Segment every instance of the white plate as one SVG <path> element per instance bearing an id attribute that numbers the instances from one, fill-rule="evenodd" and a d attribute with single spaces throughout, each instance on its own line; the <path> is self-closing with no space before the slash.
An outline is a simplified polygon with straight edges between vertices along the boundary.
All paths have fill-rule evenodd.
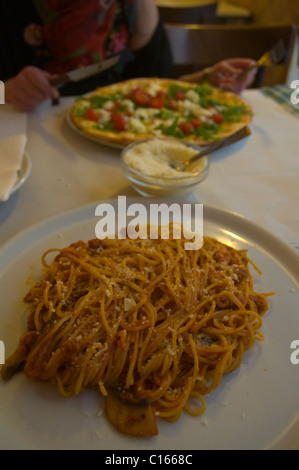
<path id="1" fill-rule="evenodd" d="M 74 123 L 71 118 L 71 111 L 69 110 L 66 115 L 66 121 L 72 130 L 82 137 L 88 140 L 96 143 L 102 145 L 118 149 L 123 149 L 124 145 L 118 145 L 111 142 L 100 141 L 100 140 L 95 137 L 92 136 L 85 133 L 77 127 Z"/>
<path id="2" fill-rule="evenodd" d="M 206 398 L 207 410 L 203 416 L 194 418 L 185 413 L 177 423 L 158 422 L 159 435 L 153 438 L 137 439 L 121 435 L 108 423 L 104 412 L 99 414 L 103 407 L 102 398 L 97 393 L 89 391 L 68 399 L 61 397 L 55 387 L 48 384 L 35 383 L 20 373 L 7 383 L 0 380 L 0 449 L 124 449 L 128 450 L 199 449 L 258 449 L 298 447 L 299 437 L 299 366 L 291 363 L 291 341 L 299 339 L 298 291 L 299 257 L 296 251 L 282 240 L 241 216 L 209 206 L 204 206 L 204 234 L 215 237 L 236 248 L 247 248 L 250 257 L 262 271 L 262 275 L 253 274 L 256 290 L 266 292 L 275 291 L 276 295 L 270 298 L 270 311 L 264 316 L 262 331 L 265 336 L 264 342 L 257 342 L 246 354 L 243 362 L 238 370 L 224 377 L 222 384 Z M 48 220 L 21 233 L 0 249 L 0 295 L 2 307 L 0 317 L 0 340 L 4 342 L 7 356 L 15 349 L 19 336 L 26 326 L 27 311 L 22 302 L 22 298 L 41 271 L 40 256 L 48 247 L 61 247 L 80 239 L 86 240 L 95 237 L 95 226 L 99 218 L 94 216 L 96 205 L 90 205 Z"/>
<path id="3" fill-rule="evenodd" d="M 31 160 L 28 154 L 25 151 L 20 170 L 18 172 L 17 179 L 13 188 L 11 192 L 11 194 L 15 193 L 25 182 L 28 178 L 31 172 L 32 164 Z"/>

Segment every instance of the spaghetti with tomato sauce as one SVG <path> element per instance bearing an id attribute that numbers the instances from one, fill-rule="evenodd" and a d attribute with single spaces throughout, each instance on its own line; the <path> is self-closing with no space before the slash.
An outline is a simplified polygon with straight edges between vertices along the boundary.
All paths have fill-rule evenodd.
<path id="1" fill-rule="evenodd" d="M 205 410 L 205 397 L 221 383 L 224 375 L 236 369 L 241 363 L 245 352 L 257 341 L 264 340 L 261 331 L 262 317 L 268 309 L 268 294 L 255 292 L 250 271 L 251 262 L 245 250 L 238 250 L 205 236 L 203 246 L 197 250 L 184 250 L 184 240 L 145 239 L 93 240 L 86 242 L 80 241 L 62 249 L 50 249 L 42 256 L 43 274 L 25 297 L 25 301 L 31 306 L 27 331 L 22 335 L 17 352 L 8 359 L 2 370 L 2 377 L 6 379 L 23 367 L 26 377 L 55 384 L 62 395 L 69 396 L 78 394 L 89 388 L 98 390 L 106 398 L 108 418 L 123 432 L 136 435 L 151 435 L 159 433 L 155 423 L 155 416 L 171 421 L 177 420 L 184 410 L 192 415 L 201 415 Z M 108 405 L 115 392 L 119 411 L 128 404 L 128 426 L 121 426 L 115 410 Z M 199 400 L 197 409 L 190 405 L 190 398 Z M 142 426 L 142 420 L 151 420 L 152 427 Z M 142 413 L 135 415 L 134 406 L 141 406 Z M 53 261 L 47 261 L 55 253 Z"/>

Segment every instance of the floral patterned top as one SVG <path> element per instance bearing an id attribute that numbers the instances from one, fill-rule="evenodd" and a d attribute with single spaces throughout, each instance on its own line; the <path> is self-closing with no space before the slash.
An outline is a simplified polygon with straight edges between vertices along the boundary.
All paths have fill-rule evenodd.
<path id="1" fill-rule="evenodd" d="M 33 2 L 42 24 L 32 23 L 26 26 L 23 37 L 26 43 L 35 50 L 36 55 L 43 68 L 52 73 L 58 74 L 100 61 L 112 55 L 121 53 L 127 49 L 129 39 L 133 29 L 136 12 L 136 0 L 34 0 Z"/>

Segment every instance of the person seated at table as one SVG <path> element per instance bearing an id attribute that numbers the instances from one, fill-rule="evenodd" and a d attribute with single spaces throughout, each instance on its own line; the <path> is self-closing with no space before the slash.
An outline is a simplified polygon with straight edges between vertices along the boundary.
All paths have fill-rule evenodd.
<path id="1" fill-rule="evenodd" d="M 79 0 L 2 0 L 0 6 L 0 79 L 5 82 L 5 94 L 6 102 L 10 102 L 23 111 L 31 111 L 45 100 L 58 99 L 60 95 L 81 95 L 98 87 L 135 77 L 171 77 L 172 61 L 170 47 L 154 0 L 90 0 L 86 2 Z M 53 77 L 71 70 L 97 62 L 120 53 L 120 60 L 114 68 L 79 82 L 68 84 L 58 90 L 50 84 Z M 201 82 L 205 78 L 215 86 L 219 85 L 219 74 L 240 74 L 255 62 L 250 59 L 230 59 L 215 64 L 205 76 L 201 71 L 184 78 L 189 81 Z M 239 92 L 252 83 L 255 75 L 252 71 L 243 81 L 238 82 Z"/>

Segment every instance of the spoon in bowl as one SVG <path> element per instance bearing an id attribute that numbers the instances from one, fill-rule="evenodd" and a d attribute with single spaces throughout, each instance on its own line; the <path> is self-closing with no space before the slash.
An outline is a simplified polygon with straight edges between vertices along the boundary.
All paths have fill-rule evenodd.
<path id="1" fill-rule="evenodd" d="M 172 168 L 178 171 L 186 171 L 187 169 L 192 163 L 205 156 L 212 153 L 221 148 L 223 148 L 244 138 L 250 135 L 251 133 L 250 129 L 246 125 L 233 134 L 219 141 L 214 142 L 210 144 L 205 147 L 199 152 L 190 158 L 184 161 L 178 161 L 172 160 L 169 164 Z M 196 172 L 193 173 L 196 174 Z"/>

